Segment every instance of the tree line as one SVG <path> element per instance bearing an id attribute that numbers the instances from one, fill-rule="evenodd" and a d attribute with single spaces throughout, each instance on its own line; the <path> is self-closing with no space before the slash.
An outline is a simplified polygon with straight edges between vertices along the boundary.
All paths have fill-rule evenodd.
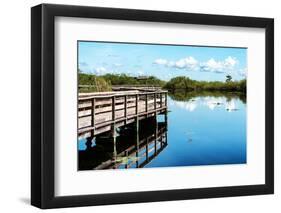
<path id="1" fill-rule="evenodd" d="M 181 76 L 173 78 L 166 83 L 164 87 L 164 88 L 169 90 L 172 91 L 178 90 L 195 91 L 205 90 L 210 91 L 233 91 L 246 92 L 246 79 L 245 79 L 238 81 L 232 81 L 232 77 L 228 75 L 225 82 L 219 81 L 199 81 L 193 80 L 187 77 Z"/>
<path id="2" fill-rule="evenodd" d="M 188 77 L 180 76 L 173 78 L 166 82 L 161 80 L 154 76 L 150 76 L 143 78 L 138 78 L 126 75 L 127 74 L 107 74 L 98 76 L 91 74 L 87 74 L 79 72 L 79 85 L 89 85 L 92 87 L 86 88 L 80 88 L 78 92 L 95 91 L 93 92 L 111 91 L 111 85 L 150 85 L 159 86 L 172 92 L 177 90 L 194 91 L 219 91 L 246 92 L 246 79 L 238 81 L 233 81 L 231 76 L 227 74 L 225 82 L 217 81 L 201 81 L 193 80 Z"/>
<path id="3" fill-rule="evenodd" d="M 98 76 L 91 74 L 79 73 L 79 85 L 88 85 L 92 87 L 86 88 L 80 88 L 79 91 L 82 92 L 90 91 L 92 92 L 111 91 L 111 85 L 152 85 L 162 87 L 164 87 L 166 82 L 159 79 L 153 76 L 149 76 L 141 79 L 135 78 L 137 77 L 132 77 L 125 74 L 107 74 L 99 76 Z"/>

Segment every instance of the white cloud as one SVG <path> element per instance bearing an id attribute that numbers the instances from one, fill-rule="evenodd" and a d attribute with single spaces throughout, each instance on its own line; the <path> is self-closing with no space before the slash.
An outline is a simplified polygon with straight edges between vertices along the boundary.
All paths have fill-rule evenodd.
<path id="1" fill-rule="evenodd" d="M 205 62 L 201 62 L 197 61 L 194 57 L 190 56 L 189 57 L 178 59 L 180 60 L 175 61 L 171 61 L 161 58 L 155 60 L 153 64 L 163 65 L 170 68 L 185 69 L 189 71 L 200 71 L 222 73 L 232 71 L 237 64 L 238 64 L 238 60 L 236 58 L 229 56 L 223 60 L 220 61 L 213 58 L 211 58 Z"/>
<path id="2" fill-rule="evenodd" d="M 198 62 L 195 58 L 191 57 L 186 57 L 188 58 L 184 58 L 179 60 L 175 62 L 175 67 L 180 69 L 195 70 L 198 68 Z"/>
<path id="3" fill-rule="evenodd" d="M 225 100 L 219 97 L 217 98 L 211 97 L 207 97 L 203 100 L 203 104 L 207 106 L 209 109 L 213 110 L 217 107 L 219 107 L 223 105 L 224 105 Z"/>
<path id="4" fill-rule="evenodd" d="M 175 67 L 180 69 L 185 68 L 185 63 L 184 59 L 181 59 L 175 62 Z"/>
<path id="5" fill-rule="evenodd" d="M 188 104 L 187 102 L 185 106 L 186 110 L 187 110 L 191 112 L 195 110 L 197 106 L 197 104 L 192 102 L 190 103 L 189 101 Z"/>
<path id="6" fill-rule="evenodd" d="M 180 101 L 171 101 L 170 103 L 171 107 L 172 105 L 176 105 L 176 106 L 181 108 L 190 112 L 194 111 L 197 107 L 197 103 L 198 105 L 197 101 L 182 102 Z"/>
<path id="7" fill-rule="evenodd" d="M 238 60 L 236 58 L 229 56 L 227 58 L 221 61 L 218 61 L 212 58 L 207 61 L 200 64 L 200 70 L 203 71 L 215 72 L 219 73 L 228 72 L 232 71 L 237 64 L 238 64 Z"/>
<path id="8" fill-rule="evenodd" d="M 227 68 L 228 67 L 233 68 L 238 62 L 236 58 L 229 56 L 225 59 L 224 64 Z"/>
<path id="9" fill-rule="evenodd" d="M 223 71 L 224 67 L 223 63 L 224 65 L 224 63 L 220 61 L 216 61 L 216 60 L 212 58 L 208 60 L 208 61 L 201 64 L 201 69 L 203 68 L 204 71 L 208 71 L 215 72 L 215 71 L 219 72 Z"/>
<path id="10" fill-rule="evenodd" d="M 225 108 L 228 112 L 232 112 L 238 110 L 238 109 L 233 99 L 231 101 L 227 102 Z"/>
<path id="11" fill-rule="evenodd" d="M 163 65 L 165 65 L 169 62 L 167 60 L 159 58 L 160 59 L 156 59 L 154 62 L 154 64 Z"/>
<path id="12" fill-rule="evenodd" d="M 169 61 L 165 59 L 160 58 L 155 60 L 153 64 L 164 65 L 167 67 L 173 68 L 172 67 L 179 69 L 196 70 L 198 67 L 198 61 L 194 58 L 190 56 L 189 57 L 183 58 L 176 61 Z"/>

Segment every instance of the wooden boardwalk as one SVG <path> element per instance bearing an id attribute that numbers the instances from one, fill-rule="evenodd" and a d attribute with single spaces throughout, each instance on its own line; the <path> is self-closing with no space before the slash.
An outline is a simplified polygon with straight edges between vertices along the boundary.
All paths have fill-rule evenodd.
<path id="1" fill-rule="evenodd" d="M 116 128 L 153 116 L 160 114 L 165 114 L 165 120 L 167 120 L 167 91 L 159 90 L 146 90 L 140 89 L 138 90 L 119 91 L 109 92 L 81 93 L 79 93 L 78 104 L 78 131 L 79 139 L 93 137 L 105 132 L 112 131 L 114 136 Z"/>

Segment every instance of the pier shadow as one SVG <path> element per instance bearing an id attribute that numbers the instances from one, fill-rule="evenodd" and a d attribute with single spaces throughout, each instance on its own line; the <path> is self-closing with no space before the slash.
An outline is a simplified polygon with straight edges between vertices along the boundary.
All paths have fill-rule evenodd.
<path id="1" fill-rule="evenodd" d="M 78 150 L 78 170 L 116 169 L 140 168 L 144 167 L 161 153 L 168 145 L 167 138 L 167 123 L 157 121 L 156 117 L 151 117 L 140 121 L 137 128 L 136 122 L 117 129 L 117 135 L 114 139 L 110 133 L 104 133 L 96 136 L 93 140 L 89 139 L 83 143 L 85 143 L 84 149 Z"/>

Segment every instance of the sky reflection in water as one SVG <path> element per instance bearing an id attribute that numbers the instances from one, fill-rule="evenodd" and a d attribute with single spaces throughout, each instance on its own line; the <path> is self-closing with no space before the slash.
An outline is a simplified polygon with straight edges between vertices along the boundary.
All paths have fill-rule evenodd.
<path id="1" fill-rule="evenodd" d="M 207 96 L 196 96 L 184 101 L 173 100 L 170 96 L 168 102 L 169 111 L 168 116 L 168 147 L 155 159 L 146 167 L 178 166 L 201 165 L 230 164 L 241 164 L 246 163 L 246 105 L 245 100 L 237 98 L 239 96 L 215 96 L 209 95 Z"/>

